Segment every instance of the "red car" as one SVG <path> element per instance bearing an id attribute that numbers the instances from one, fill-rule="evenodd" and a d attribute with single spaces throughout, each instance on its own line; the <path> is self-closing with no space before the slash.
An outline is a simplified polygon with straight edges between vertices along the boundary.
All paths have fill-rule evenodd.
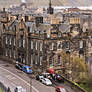
<path id="1" fill-rule="evenodd" d="M 67 92 L 62 86 L 58 86 L 56 89 L 56 92 Z"/>

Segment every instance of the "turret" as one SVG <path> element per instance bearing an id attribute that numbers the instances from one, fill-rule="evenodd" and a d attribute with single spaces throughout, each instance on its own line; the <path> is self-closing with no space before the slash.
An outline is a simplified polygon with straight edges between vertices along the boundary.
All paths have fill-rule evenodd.
<path id="1" fill-rule="evenodd" d="M 48 15 L 49 14 L 53 14 L 54 12 L 54 8 L 53 10 L 51 0 L 49 0 L 49 6 L 47 10 Z"/>

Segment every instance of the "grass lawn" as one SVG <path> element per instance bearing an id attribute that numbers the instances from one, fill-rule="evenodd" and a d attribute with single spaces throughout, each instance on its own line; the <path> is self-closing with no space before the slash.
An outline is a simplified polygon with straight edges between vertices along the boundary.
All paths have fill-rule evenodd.
<path id="1" fill-rule="evenodd" d="M 1 90 L 0 88 L 0 92 L 4 92 Z"/>

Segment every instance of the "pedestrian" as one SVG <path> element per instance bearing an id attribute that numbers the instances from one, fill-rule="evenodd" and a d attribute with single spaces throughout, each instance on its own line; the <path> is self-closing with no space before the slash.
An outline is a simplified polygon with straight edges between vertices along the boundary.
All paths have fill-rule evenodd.
<path id="1" fill-rule="evenodd" d="M 11 92 L 10 89 L 10 87 L 8 87 L 7 92 Z"/>

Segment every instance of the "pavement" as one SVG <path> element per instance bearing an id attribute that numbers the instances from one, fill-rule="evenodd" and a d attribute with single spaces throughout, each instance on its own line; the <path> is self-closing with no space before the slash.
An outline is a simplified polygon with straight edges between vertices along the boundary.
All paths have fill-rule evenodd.
<path id="1" fill-rule="evenodd" d="M 27 90 L 27 92 L 55 92 L 55 86 L 51 85 L 53 86 L 47 86 L 36 80 L 35 79 L 33 75 L 32 74 L 30 78 L 30 75 L 28 75 L 20 70 L 19 70 L 14 67 L 15 66 L 4 61 L 1 61 L 0 59 L 0 81 L 5 84 L 6 87 L 10 87 L 11 91 L 12 92 L 14 92 L 14 88 L 17 86 L 21 86 Z M 59 84 L 57 83 L 58 86 L 60 86 L 60 85 L 64 87 L 64 88 L 68 90 L 68 92 L 76 92 L 68 86 L 64 84 Z"/>

